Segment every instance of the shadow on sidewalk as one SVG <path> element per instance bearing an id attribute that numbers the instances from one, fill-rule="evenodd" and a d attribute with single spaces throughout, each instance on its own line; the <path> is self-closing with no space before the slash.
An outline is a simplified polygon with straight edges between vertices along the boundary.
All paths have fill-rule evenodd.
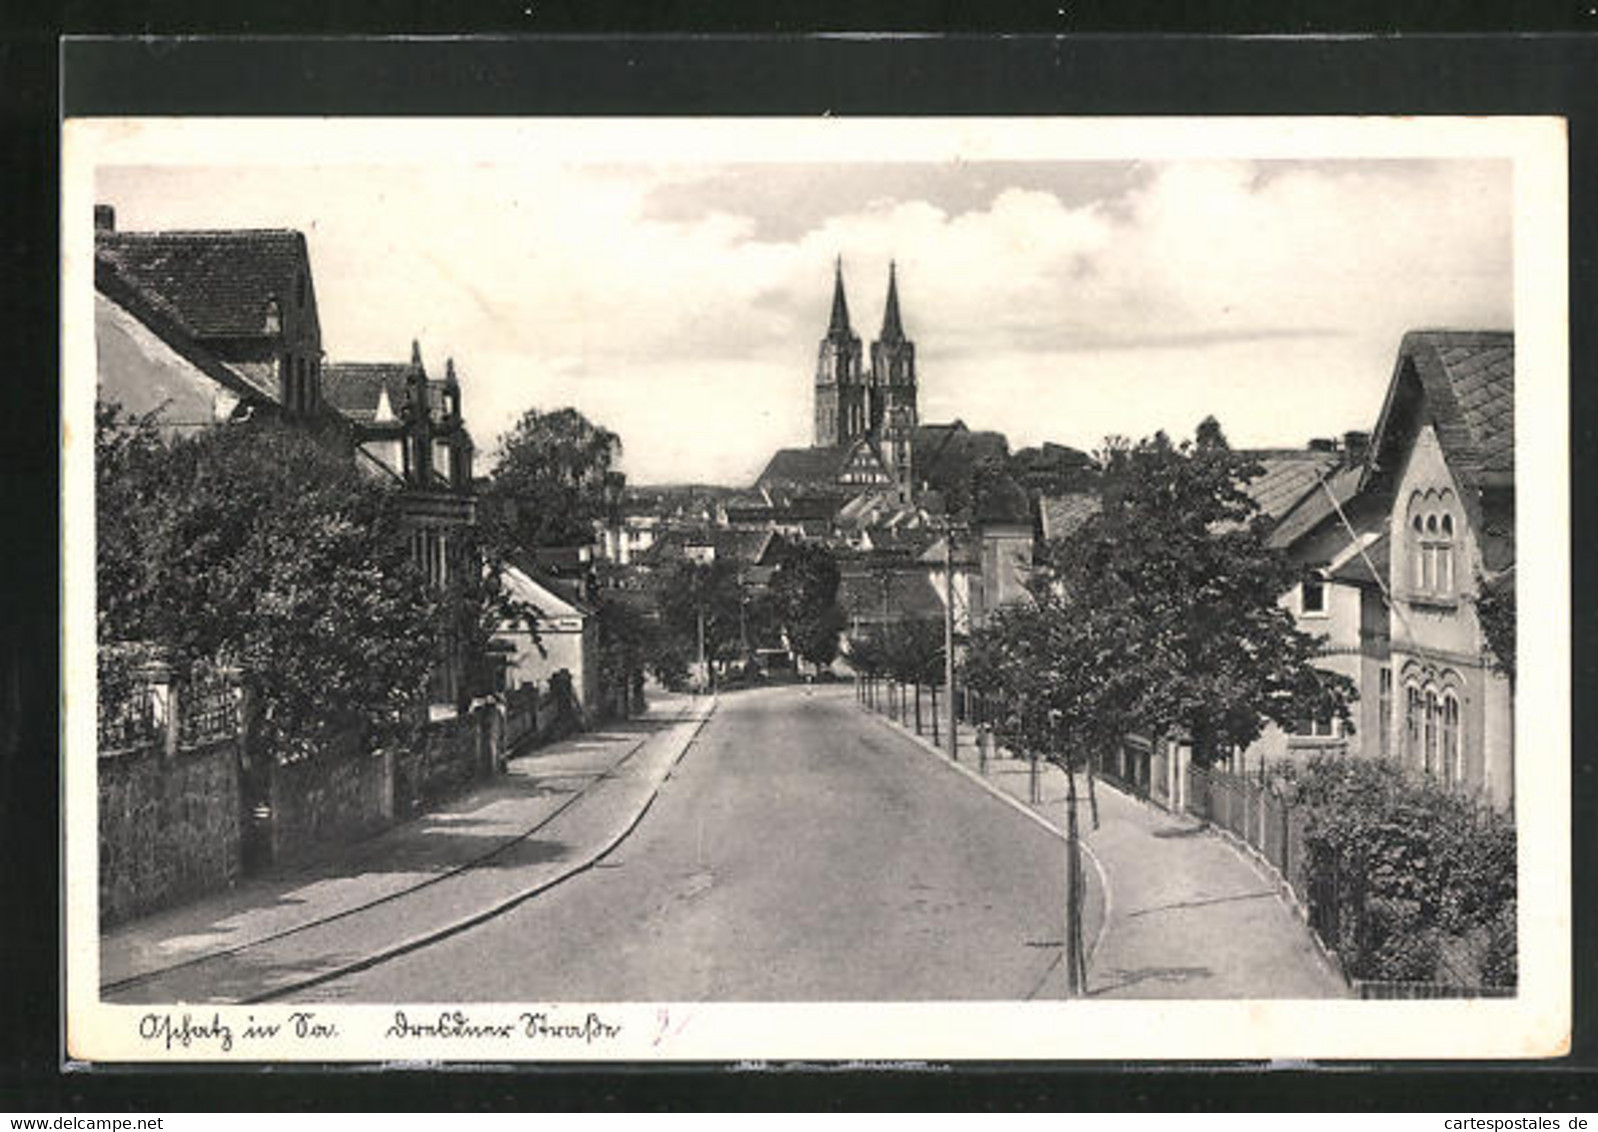
<path id="1" fill-rule="evenodd" d="M 1136 969 L 1112 969 L 1102 972 L 1091 972 L 1089 981 L 1088 996 L 1095 997 L 1153 982 L 1171 986 L 1180 986 L 1196 981 L 1210 978 L 1214 973 L 1210 968 L 1201 966 L 1150 966 Z M 1106 977 L 1110 980 L 1104 983 L 1099 982 Z"/>

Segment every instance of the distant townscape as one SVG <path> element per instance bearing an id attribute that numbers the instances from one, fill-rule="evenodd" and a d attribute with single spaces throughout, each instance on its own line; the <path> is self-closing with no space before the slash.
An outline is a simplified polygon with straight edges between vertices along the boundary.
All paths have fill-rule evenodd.
<path id="1" fill-rule="evenodd" d="M 1235 450 L 1212 418 L 1191 437 L 1020 447 L 975 421 L 921 418 L 913 279 L 890 264 L 869 345 L 856 327 L 840 258 L 813 374 L 811 445 L 775 450 L 753 484 L 631 485 L 619 470 L 623 438 L 568 405 L 531 405 L 485 459 L 464 424 L 469 366 L 425 357 L 403 325 L 387 357 L 346 359 L 320 316 L 305 235 L 289 230 L 122 231 L 108 205 L 95 208 L 99 673 L 99 899 L 106 998 L 236 1000 L 330 993 L 354 998 L 1019 998 L 1033 995 L 1411 997 L 1515 993 L 1514 334 L 1506 329 L 1416 327 L 1395 343 L 1386 394 L 1366 429 Z M 461 915 L 514 902 L 602 859 L 626 837 L 621 868 L 584 875 L 481 929 L 459 930 Z M 1067 885 L 1058 884 L 1058 840 L 1012 813 L 1030 806 L 1070 844 Z M 220 904 L 248 876 L 280 911 Z M 623 945 L 607 935 L 600 907 L 638 909 Z M 226 960 L 206 946 L 222 916 L 234 917 Z M 942 758 L 974 773 L 932 779 L 922 764 Z M 420 930 L 441 942 L 377 961 Z M 582 923 L 583 949 L 553 938 Z M 636 886 L 588 899 L 581 885 Z M 405 910 L 402 933 L 373 902 Z M 1282 395 L 1314 396 L 1307 376 Z"/>

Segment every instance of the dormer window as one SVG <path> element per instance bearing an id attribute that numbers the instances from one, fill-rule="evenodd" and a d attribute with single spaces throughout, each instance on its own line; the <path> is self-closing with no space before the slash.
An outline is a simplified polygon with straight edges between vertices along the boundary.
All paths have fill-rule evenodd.
<path id="1" fill-rule="evenodd" d="M 277 334 L 282 332 L 282 323 L 281 310 L 276 298 L 269 298 L 266 303 L 264 319 L 264 329 L 266 334 Z"/>

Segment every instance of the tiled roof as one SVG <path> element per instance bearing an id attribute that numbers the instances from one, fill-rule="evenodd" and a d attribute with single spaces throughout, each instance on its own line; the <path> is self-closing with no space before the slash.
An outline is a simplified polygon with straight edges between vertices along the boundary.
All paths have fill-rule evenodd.
<path id="1" fill-rule="evenodd" d="M 281 404 L 277 381 L 271 365 L 258 366 L 247 363 L 226 364 L 198 342 L 178 324 L 171 311 L 154 296 L 133 285 L 113 272 L 96 265 L 96 288 L 105 299 L 130 315 L 170 349 L 209 376 L 221 386 L 257 404 L 265 403 L 274 406 Z"/>
<path id="2" fill-rule="evenodd" d="M 776 483 L 817 486 L 834 484 L 851 446 L 778 449 L 756 481 L 760 485 Z"/>
<path id="3" fill-rule="evenodd" d="M 410 367 L 408 363 L 329 362 L 322 369 L 323 398 L 346 416 L 363 424 L 374 421 L 382 393 L 386 390 L 391 410 L 397 419 L 405 404 Z"/>
<path id="4" fill-rule="evenodd" d="M 1101 510 L 1101 501 L 1097 494 L 1083 492 L 1060 496 L 1042 496 L 1039 500 L 1041 531 L 1044 540 L 1051 540 L 1067 537 L 1079 528 L 1091 516 Z"/>
<path id="5" fill-rule="evenodd" d="M 845 566 L 841 572 L 838 600 L 847 617 L 864 621 L 879 621 L 883 618 L 884 595 L 884 578 L 886 576 L 888 617 L 892 620 L 916 620 L 944 617 L 943 602 L 931 580 L 930 572 L 925 566 L 877 572 L 864 563 Z"/>
<path id="6" fill-rule="evenodd" d="M 1342 458 L 1338 453 L 1312 450 L 1274 449 L 1250 451 L 1243 453 L 1262 466 L 1264 472 L 1243 486 L 1265 516 L 1274 521 L 1282 517 L 1341 462 Z"/>
<path id="7" fill-rule="evenodd" d="M 1312 490 L 1301 494 L 1297 503 L 1275 516 L 1276 522 L 1268 538 L 1269 546 L 1286 548 L 1302 536 L 1310 532 L 1335 513 L 1336 509 L 1326 491 L 1312 485 Z M 1353 500 L 1360 486 L 1362 471 L 1360 466 L 1348 466 L 1337 469 L 1325 476 L 1325 482 L 1338 507 L 1345 506 Z"/>
<path id="8" fill-rule="evenodd" d="M 865 532 L 875 550 L 896 552 L 918 557 L 937 539 L 937 533 L 918 525 L 882 524 L 866 528 Z"/>
<path id="9" fill-rule="evenodd" d="M 1466 487 L 1484 486 L 1491 480 L 1498 486 L 1512 486 L 1514 468 L 1514 337 L 1507 331 L 1422 330 L 1407 333 L 1400 344 L 1396 366 L 1373 440 L 1373 458 L 1366 479 L 1391 479 L 1422 418 L 1416 416 L 1418 403 L 1425 403 L 1425 421 L 1432 424 L 1451 468 Z"/>
<path id="10" fill-rule="evenodd" d="M 717 558 L 733 560 L 746 564 L 760 564 L 769 554 L 775 534 L 768 530 L 716 530 L 710 534 L 708 541 L 714 548 Z M 698 541 L 690 539 L 690 544 Z"/>
<path id="11" fill-rule="evenodd" d="M 268 302 L 275 300 L 283 312 L 297 299 L 297 280 L 303 279 L 309 305 L 310 280 L 304 235 L 292 230 L 218 230 L 214 231 L 108 232 L 96 233 L 96 259 L 155 300 L 188 333 L 197 338 L 244 338 L 268 335 Z"/>
<path id="12" fill-rule="evenodd" d="M 590 611 L 564 591 L 556 580 L 542 576 L 535 571 L 509 564 L 503 571 L 502 580 L 511 597 L 532 606 L 545 619 L 575 616 L 586 616 Z"/>
<path id="13" fill-rule="evenodd" d="M 1514 341 L 1512 333 L 1432 331 L 1406 336 L 1406 341 L 1415 340 L 1416 346 L 1424 345 L 1434 350 L 1452 390 L 1464 426 L 1468 429 L 1481 472 L 1514 472 Z"/>

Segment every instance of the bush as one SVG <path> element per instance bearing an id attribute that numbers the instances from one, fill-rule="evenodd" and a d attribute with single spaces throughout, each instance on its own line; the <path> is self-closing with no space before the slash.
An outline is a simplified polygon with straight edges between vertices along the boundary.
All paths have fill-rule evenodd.
<path id="1" fill-rule="evenodd" d="M 1350 974 L 1363 979 L 1410 981 L 1477 979 L 1490 985 L 1512 985 L 1515 972 L 1516 841 L 1512 819 L 1479 806 L 1474 799 L 1412 777 L 1390 762 L 1330 758 L 1313 761 L 1292 783 L 1306 816 L 1304 837 L 1313 875 L 1309 888 L 1312 923 L 1340 925 L 1335 946 Z M 1472 962 L 1462 964 L 1444 956 L 1468 954 Z"/>

